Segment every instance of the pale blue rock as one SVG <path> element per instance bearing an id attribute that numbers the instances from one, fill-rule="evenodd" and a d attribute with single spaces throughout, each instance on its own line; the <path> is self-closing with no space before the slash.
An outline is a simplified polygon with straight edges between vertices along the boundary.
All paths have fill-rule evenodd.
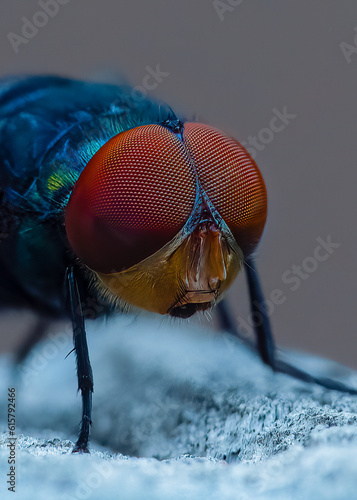
<path id="1" fill-rule="evenodd" d="M 230 337 L 193 324 L 186 325 L 150 317 L 124 316 L 111 321 L 88 324 L 88 340 L 95 382 L 91 455 L 71 455 L 72 442 L 75 438 L 80 417 L 81 403 L 77 391 L 74 355 L 64 358 L 72 348 L 70 328 L 38 345 L 20 370 L 15 372 L 8 357 L 0 361 L 1 431 L 6 432 L 6 400 L 8 387 L 16 387 L 17 452 L 16 457 L 16 498 L 20 500 L 65 499 L 133 499 L 144 500 L 209 499 L 340 500 L 357 498 L 357 398 L 303 383 L 284 375 L 273 374 L 256 356 Z M 329 361 L 306 355 L 289 354 L 294 363 L 312 373 L 337 378 L 357 388 L 357 374 Z M 7 434 L 2 434 L 0 442 L 1 498 L 13 498 L 7 490 Z"/>

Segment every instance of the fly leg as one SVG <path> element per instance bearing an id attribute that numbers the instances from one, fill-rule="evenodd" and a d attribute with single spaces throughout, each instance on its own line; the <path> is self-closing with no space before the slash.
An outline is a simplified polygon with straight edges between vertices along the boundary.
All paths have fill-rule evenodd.
<path id="1" fill-rule="evenodd" d="M 276 369 L 276 351 L 275 344 L 271 329 L 269 318 L 267 312 L 263 294 L 254 262 L 250 256 L 245 261 L 246 276 L 248 285 L 251 311 L 254 326 L 254 330 L 257 341 L 257 346 L 259 354 L 263 362 L 267 364 L 275 371 Z"/>
<path id="2" fill-rule="evenodd" d="M 281 359 L 280 354 L 276 348 L 265 303 L 264 296 L 260 284 L 254 261 L 250 256 L 245 261 L 245 267 L 250 299 L 250 304 L 254 331 L 257 341 L 256 345 L 251 341 L 243 336 L 238 330 L 234 320 L 223 300 L 217 306 L 220 319 L 221 325 L 227 332 L 241 339 L 249 347 L 257 350 L 263 362 L 268 365 L 276 372 L 284 373 L 302 381 L 316 384 L 329 389 L 347 393 L 357 396 L 357 389 L 352 388 L 342 383 L 326 377 L 315 377 Z"/>
<path id="3" fill-rule="evenodd" d="M 79 435 L 75 446 L 72 452 L 89 453 L 88 446 L 91 421 L 93 383 L 92 370 L 89 357 L 84 321 L 77 282 L 74 274 L 73 267 L 67 268 L 67 278 L 73 330 L 74 347 L 76 352 L 76 357 L 78 384 L 78 388 L 81 392 L 82 400 L 82 417 Z"/>

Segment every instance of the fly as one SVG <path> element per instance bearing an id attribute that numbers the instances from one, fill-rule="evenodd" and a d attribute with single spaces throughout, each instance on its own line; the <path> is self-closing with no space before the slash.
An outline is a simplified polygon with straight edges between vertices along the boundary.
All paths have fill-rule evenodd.
<path id="1" fill-rule="evenodd" d="M 216 306 L 222 327 L 235 336 L 240 335 L 223 298 L 243 266 L 246 272 L 258 351 L 263 361 L 277 371 L 330 388 L 357 394 L 356 390 L 331 380 L 315 378 L 283 361 L 276 352 L 263 296 L 252 256 L 264 229 L 267 211 L 267 194 L 262 176 L 254 160 L 237 140 L 210 126 L 178 118 L 168 106 L 134 95 L 128 88 L 78 81 L 56 77 L 23 77 L 0 81 L 0 197 L 1 227 L 0 260 L 0 300 L 3 308 L 31 308 L 43 318 L 69 318 L 72 322 L 79 388 L 82 398 L 82 418 L 79 436 L 73 452 L 87 452 L 91 420 L 93 380 L 85 332 L 85 319 L 93 316 L 86 306 L 91 302 L 94 310 L 103 315 L 118 313 L 128 306 L 177 317 L 186 318 Z M 42 319 L 31 339 L 22 350 L 22 358 L 47 327 Z"/>

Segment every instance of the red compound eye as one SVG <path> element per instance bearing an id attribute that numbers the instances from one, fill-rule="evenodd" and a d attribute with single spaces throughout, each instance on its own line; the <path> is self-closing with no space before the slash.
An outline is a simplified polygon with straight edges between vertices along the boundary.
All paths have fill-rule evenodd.
<path id="1" fill-rule="evenodd" d="M 267 200 L 265 184 L 256 164 L 242 145 L 236 140 L 225 135 L 217 129 L 198 123 L 186 123 L 184 129 L 184 141 L 195 166 L 200 183 L 214 205 L 232 232 L 238 244 L 246 256 L 253 251 L 259 240 L 265 224 L 267 208 Z"/>
<path id="2" fill-rule="evenodd" d="M 159 125 L 148 125 L 138 127 L 118 134 L 101 147 L 88 163 L 76 183 L 68 204 L 65 217 L 67 237 L 75 253 L 93 270 L 104 273 L 118 272 L 135 264 L 153 254 L 172 239 L 180 230 L 186 222 L 194 205 L 196 193 L 196 185 L 195 176 L 191 169 L 183 143 L 168 129 Z"/>

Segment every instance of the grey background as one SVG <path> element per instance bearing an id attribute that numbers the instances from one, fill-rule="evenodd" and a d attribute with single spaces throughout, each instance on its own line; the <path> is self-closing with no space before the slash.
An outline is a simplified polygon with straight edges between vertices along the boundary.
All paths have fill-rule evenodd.
<path id="1" fill-rule="evenodd" d="M 0 76 L 22 73 L 53 73 L 87 79 L 119 81 L 126 77 L 133 85 L 142 85 L 148 66 L 170 73 L 149 94 L 163 99 L 180 112 L 220 128 L 243 142 L 269 125 L 275 107 L 281 111 L 285 108 L 297 117 L 257 153 L 256 160 L 268 185 L 269 211 L 266 229 L 257 253 L 257 260 L 266 294 L 275 289 L 282 290 L 286 302 L 275 306 L 271 317 L 275 334 L 280 345 L 308 350 L 357 367 L 356 338 L 356 221 L 357 153 L 356 129 L 357 103 L 356 96 L 357 54 L 352 52 L 349 63 L 340 48 L 341 41 L 354 46 L 357 22 L 357 4 L 355 0 L 331 1 L 243 0 L 240 5 L 230 6 L 227 0 L 222 0 L 229 8 L 220 18 L 215 8 L 219 2 L 183 0 L 148 1 L 70 0 L 25 44 L 20 44 L 17 55 L 7 38 L 10 31 L 21 36 L 24 15 L 29 21 L 42 9 L 36 0 L 4 0 L 0 5 L 1 30 L 0 35 Z M 314 254 L 318 237 L 325 239 L 328 234 L 340 246 L 303 281 L 295 292 L 282 280 L 282 274 Z M 247 318 L 248 313 L 244 279 L 240 276 L 229 295 L 238 320 Z M 5 336 L 13 336 L 11 328 Z"/>

